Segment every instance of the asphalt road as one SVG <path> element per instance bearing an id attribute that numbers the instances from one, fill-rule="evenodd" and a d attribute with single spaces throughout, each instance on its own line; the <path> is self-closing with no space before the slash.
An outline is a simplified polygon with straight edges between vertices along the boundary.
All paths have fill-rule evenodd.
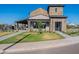
<path id="1" fill-rule="evenodd" d="M 79 54 L 79 43 L 78 44 L 70 45 L 69 46 L 57 47 L 57 48 L 42 49 L 43 50 L 29 51 L 29 52 L 26 52 L 26 51 L 14 52 L 12 54 Z M 10 53 L 11 54 L 11 53 Z"/>

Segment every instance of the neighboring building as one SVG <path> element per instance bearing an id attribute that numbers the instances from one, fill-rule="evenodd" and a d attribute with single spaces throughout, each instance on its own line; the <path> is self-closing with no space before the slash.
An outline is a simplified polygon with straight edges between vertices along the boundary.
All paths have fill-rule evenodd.
<path id="1" fill-rule="evenodd" d="M 25 28 L 27 24 L 29 32 L 31 30 L 35 30 L 33 29 L 37 28 L 37 21 L 40 21 L 38 20 L 42 21 L 44 28 L 42 29 L 46 29 L 44 30 L 52 32 L 59 31 L 64 31 L 65 33 L 66 29 L 66 19 L 67 17 L 63 15 L 63 7 L 65 6 L 58 4 L 52 4 L 48 6 L 48 10 L 47 11 L 41 8 L 38 8 L 38 9 L 31 12 L 29 18 L 28 16 L 27 20 L 17 21 L 17 27 L 20 28 Z M 20 25 L 20 26 L 19 27 L 19 25 Z"/>

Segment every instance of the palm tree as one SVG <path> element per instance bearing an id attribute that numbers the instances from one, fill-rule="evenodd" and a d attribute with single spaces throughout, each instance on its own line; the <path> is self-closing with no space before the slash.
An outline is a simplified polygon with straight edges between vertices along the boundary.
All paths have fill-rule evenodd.
<path id="1" fill-rule="evenodd" d="M 37 27 L 40 34 L 42 33 L 42 30 L 43 26 L 42 21 L 38 20 L 40 21 L 37 21 Z"/>

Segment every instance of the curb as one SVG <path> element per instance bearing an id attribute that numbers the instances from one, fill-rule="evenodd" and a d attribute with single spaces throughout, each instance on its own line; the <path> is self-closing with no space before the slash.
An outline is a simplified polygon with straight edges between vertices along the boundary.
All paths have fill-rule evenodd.
<path id="1" fill-rule="evenodd" d="M 4 53 L 3 52 L 3 50 L 0 50 L 0 54 Z"/>
<path id="2" fill-rule="evenodd" d="M 4 54 L 6 50 L 10 48 L 18 43 L 22 40 L 23 40 L 23 38 L 25 38 L 25 37 L 31 35 L 30 34 L 26 35 L 26 36 L 19 40 L 12 44 L 8 46 L 3 49 L 2 48 L 1 54 Z"/>
<path id="3" fill-rule="evenodd" d="M 29 48 L 23 49 L 10 49 L 5 51 L 5 54 L 10 54 L 11 53 L 24 51 L 29 52 L 40 50 L 48 49 L 53 48 L 57 48 L 61 47 L 68 46 L 76 44 L 78 44 L 79 42 L 74 42 L 76 43 L 72 43 L 62 44 L 59 45 L 59 44 L 53 46 L 51 45 L 45 46 L 47 47 L 43 47 L 39 48 L 41 47 L 33 48 L 31 48 L 27 49 Z"/>

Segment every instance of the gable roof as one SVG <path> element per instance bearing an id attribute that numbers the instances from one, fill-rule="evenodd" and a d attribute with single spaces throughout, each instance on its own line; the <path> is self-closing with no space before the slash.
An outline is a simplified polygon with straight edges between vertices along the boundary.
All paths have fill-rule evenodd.
<path id="1" fill-rule="evenodd" d="M 37 15 L 41 15 L 39 14 L 43 15 L 48 16 L 48 15 L 47 11 L 41 8 L 39 8 L 31 12 L 30 17 L 36 16 Z"/>

